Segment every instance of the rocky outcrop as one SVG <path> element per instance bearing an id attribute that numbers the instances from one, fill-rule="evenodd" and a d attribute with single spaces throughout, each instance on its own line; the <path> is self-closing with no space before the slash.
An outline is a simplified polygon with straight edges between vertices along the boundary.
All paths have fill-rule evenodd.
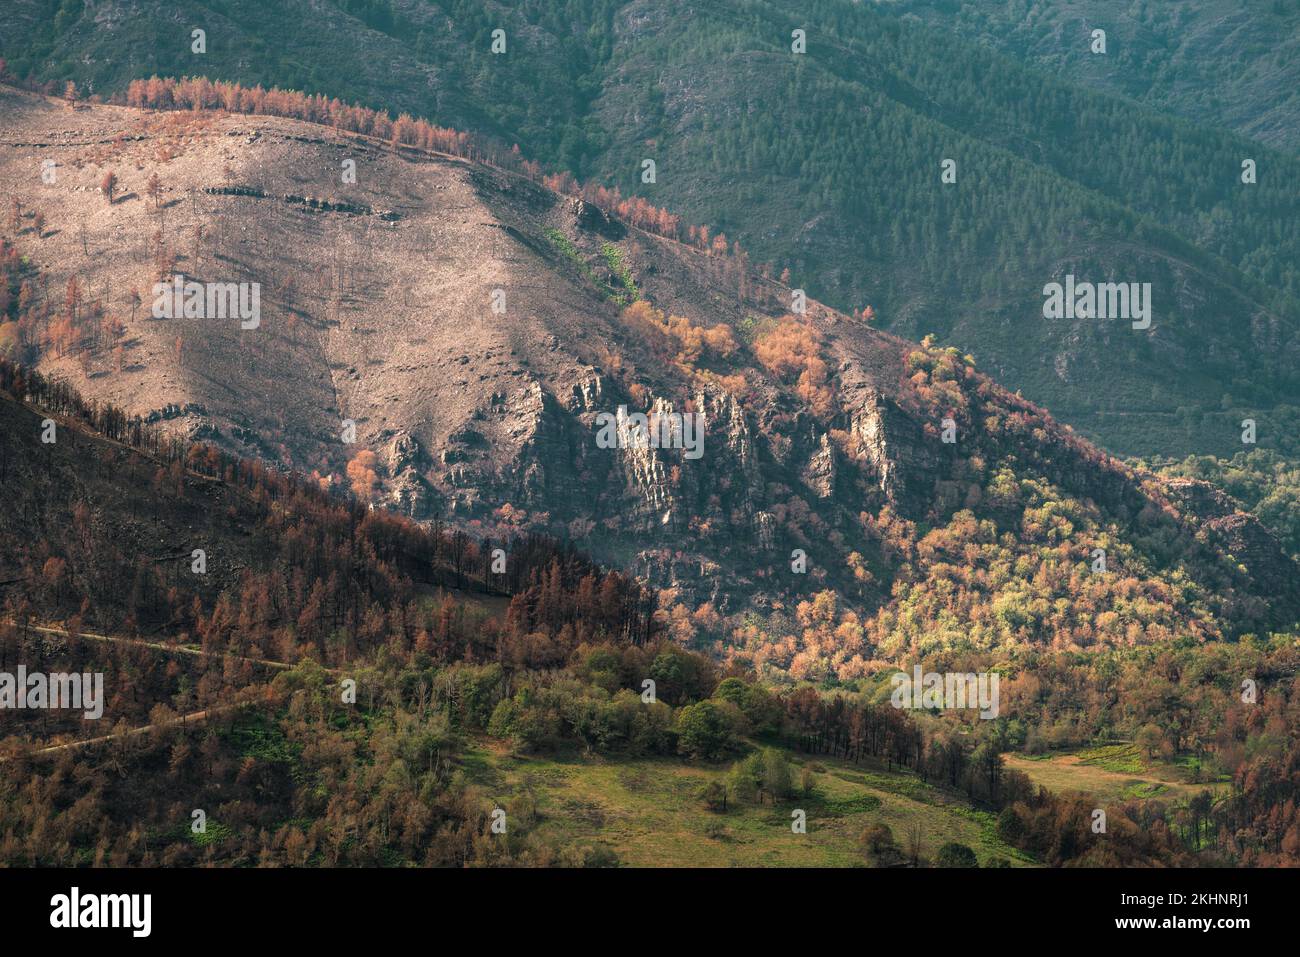
<path id="1" fill-rule="evenodd" d="M 390 508 L 418 519 L 428 518 L 434 510 L 436 497 L 430 488 L 423 474 L 427 466 L 427 456 L 413 435 L 405 430 L 397 430 L 387 437 L 387 441 L 382 447 L 383 464 L 389 477 L 387 484 L 388 502 Z"/>
<path id="2" fill-rule="evenodd" d="M 1232 498 L 1208 482 L 1192 479 L 1175 479 L 1167 482 L 1165 487 L 1177 505 L 1198 525 L 1197 539 L 1209 547 L 1225 553 L 1243 568 L 1257 592 L 1268 594 L 1276 612 L 1300 617 L 1300 578 L 1296 564 L 1285 552 L 1277 538 L 1253 516 L 1240 510 Z"/>
<path id="3" fill-rule="evenodd" d="M 694 406 L 706 417 L 705 441 L 709 456 L 720 455 L 723 467 L 735 468 L 738 479 L 751 483 L 759 480 L 759 467 L 753 432 L 740 402 L 730 393 L 713 386 L 696 392 Z"/>
<path id="4" fill-rule="evenodd" d="M 570 198 L 567 203 L 567 211 L 574 225 L 581 230 L 595 233 L 606 238 L 614 240 L 621 239 L 626 232 L 626 228 L 601 208 L 577 198 Z"/>
<path id="5" fill-rule="evenodd" d="M 836 478 L 836 451 L 827 433 L 822 433 L 819 439 L 815 451 L 803 471 L 804 482 L 820 499 L 829 499 L 835 494 Z"/>
<path id="6" fill-rule="evenodd" d="M 573 411 L 580 412 L 596 412 L 602 408 L 604 397 L 603 379 L 600 373 L 593 368 L 586 368 L 572 387 L 572 393 L 568 408 Z"/>
<path id="7" fill-rule="evenodd" d="M 904 413 L 897 404 L 875 389 L 867 389 L 864 394 L 861 405 L 850 414 L 850 433 L 855 439 L 859 457 L 886 501 L 901 514 L 914 518 L 923 517 L 934 501 L 934 481 L 949 471 L 944 465 L 954 456 L 936 439 L 927 437 L 921 425 Z"/>

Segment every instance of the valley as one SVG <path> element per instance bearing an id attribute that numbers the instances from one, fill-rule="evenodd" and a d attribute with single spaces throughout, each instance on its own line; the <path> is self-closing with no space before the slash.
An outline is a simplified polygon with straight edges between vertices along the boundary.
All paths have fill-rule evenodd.
<path id="1" fill-rule="evenodd" d="M 686 8 L 649 0 L 290 0 L 142 1 L 12 0 L 0 49 L 0 674 L 102 678 L 103 699 L 85 711 L 0 698 L 0 867 L 250 871 L 261 868 L 900 869 L 1059 869 L 1272 869 L 1300 865 L 1300 690 L 1299 197 L 1293 98 L 1277 91 L 1299 8 L 1280 0 L 1253 18 L 1218 3 L 1124 4 L 720 0 Z"/>

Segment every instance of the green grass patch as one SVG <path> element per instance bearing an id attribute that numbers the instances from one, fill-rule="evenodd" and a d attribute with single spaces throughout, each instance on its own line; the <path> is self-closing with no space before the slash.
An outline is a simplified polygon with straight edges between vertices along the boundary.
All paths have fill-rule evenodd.
<path id="1" fill-rule="evenodd" d="M 205 822 L 205 828 L 202 832 L 196 833 L 187 825 L 185 829 L 191 842 L 197 847 L 204 848 L 221 843 L 233 835 L 233 830 L 228 826 L 210 819 Z"/>
<path id="2" fill-rule="evenodd" d="M 868 866 L 857 841 L 866 826 L 880 822 L 890 827 L 901 846 L 914 824 L 921 829 L 923 856 L 932 858 L 943 844 L 953 840 L 975 848 L 982 863 L 1000 857 L 1020 866 L 1034 863 L 997 838 L 994 817 L 982 815 L 910 774 L 863 768 L 822 757 L 810 764 L 812 793 L 752 805 L 729 800 L 726 812 L 712 812 L 701 797 L 706 784 L 726 780 L 731 762 L 718 765 L 694 764 L 670 758 L 617 759 L 580 755 L 525 756 L 499 753 L 487 741 L 471 744 L 460 762 L 467 775 L 486 786 L 493 799 L 504 803 L 527 791 L 536 798 L 538 819 L 531 831 L 536 838 L 558 847 L 591 845 L 612 849 L 624 866 Z M 798 835 L 790 829 L 794 810 L 807 813 L 807 833 Z M 806 764 L 796 756 L 789 755 L 793 765 Z"/>
<path id="3" fill-rule="evenodd" d="M 230 742 L 242 757 L 252 757 L 263 762 L 280 762 L 297 765 L 301 748 L 287 740 L 280 725 L 265 714 L 250 712 L 247 719 L 233 726 L 228 733 Z"/>
<path id="4" fill-rule="evenodd" d="M 1114 773 L 1129 774 L 1144 774 L 1148 769 L 1135 744 L 1122 744 L 1103 745 L 1076 751 L 1080 764 L 1098 767 Z"/>
<path id="5" fill-rule="evenodd" d="M 1121 792 L 1124 799 L 1150 799 L 1171 793 L 1168 785 L 1159 782 L 1143 781 L 1134 781 Z"/>
<path id="6" fill-rule="evenodd" d="M 626 305 L 641 299 L 641 294 L 634 281 L 629 270 L 623 260 L 619 249 L 611 243 L 605 242 L 601 244 L 602 255 L 609 268 L 623 288 L 623 292 L 615 297 L 615 301 L 620 305 Z"/>
<path id="7" fill-rule="evenodd" d="M 543 233 L 564 259 L 571 263 L 583 278 L 602 293 L 607 299 L 621 307 L 641 298 L 641 294 L 617 247 L 610 243 L 602 243 L 601 250 L 602 257 L 616 280 L 615 286 L 599 278 L 580 250 L 559 229 L 547 228 Z"/>

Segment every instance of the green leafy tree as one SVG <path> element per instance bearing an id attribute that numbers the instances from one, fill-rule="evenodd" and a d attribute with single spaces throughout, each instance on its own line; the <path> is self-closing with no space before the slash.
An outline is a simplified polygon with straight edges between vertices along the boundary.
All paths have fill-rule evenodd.
<path id="1" fill-rule="evenodd" d="M 978 860 L 974 851 L 966 845 L 954 842 L 948 842 L 941 847 L 936 858 L 937 865 L 941 867 L 972 868 L 978 867 Z"/>
<path id="2" fill-rule="evenodd" d="M 736 745 L 736 738 L 726 712 L 712 701 L 703 701 L 680 709 L 677 715 L 678 747 L 680 752 L 694 758 L 715 761 L 720 759 Z"/>

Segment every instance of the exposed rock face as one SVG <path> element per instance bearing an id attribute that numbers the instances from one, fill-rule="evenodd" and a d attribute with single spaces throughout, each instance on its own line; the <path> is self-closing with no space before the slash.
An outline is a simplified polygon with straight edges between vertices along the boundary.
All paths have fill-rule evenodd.
<path id="1" fill-rule="evenodd" d="M 1268 595 L 1279 611 L 1290 609 L 1293 615 L 1300 609 L 1300 577 L 1296 573 L 1296 565 L 1286 554 L 1276 537 L 1252 515 L 1240 511 L 1232 498 L 1210 483 L 1193 479 L 1175 479 L 1168 482 L 1167 487 L 1175 501 L 1199 521 L 1200 527 L 1197 538 L 1212 548 L 1225 553 L 1242 566 L 1260 593 Z"/>
<path id="2" fill-rule="evenodd" d="M 167 189 L 195 197 L 169 212 L 169 234 L 205 237 L 193 250 L 195 275 L 261 283 L 263 318 L 255 333 L 234 323 L 157 321 L 126 307 L 126 363 L 114 370 L 109 356 L 40 355 L 39 371 L 68 380 L 85 395 L 246 454 L 340 478 L 358 448 L 375 452 L 383 503 L 421 519 L 440 518 L 497 536 L 516 528 L 571 536 L 596 558 L 725 609 L 774 606 L 828 587 L 861 606 L 887 600 L 898 562 L 873 535 L 881 510 L 936 528 L 965 506 L 1003 520 L 977 504 L 997 468 L 1057 485 L 1064 497 L 1094 502 L 1119 527 L 1166 507 L 1157 482 L 1119 467 L 1031 405 L 1000 389 L 961 360 L 905 342 L 811 301 L 798 322 L 816 356 L 763 358 L 760 339 L 786 324 L 791 291 L 722 256 L 626 227 L 596 207 L 500 170 L 357 139 L 345 145 L 292 121 L 260 116 L 251 143 L 247 117 L 194 117 L 183 150 L 160 168 Z M 33 263 L 57 290 L 74 274 L 86 289 L 150 287 L 152 264 L 119 241 L 155 230 L 147 203 L 84 204 L 74 191 L 94 188 L 94 172 L 77 164 L 86 142 L 101 143 L 129 189 L 141 189 L 160 136 L 148 114 L 96 106 L 69 113 L 38 98 L 0 93 L 18 122 L 64 170 L 57 190 L 14 176 L 18 199 L 70 235 L 84 223 L 89 257 L 67 242 L 56 257 L 33 243 Z M 1211 492 L 1187 486 L 1179 539 L 1203 546 L 1213 578 L 1225 551 L 1248 568 L 1257 594 L 1283 594 L 1296 572 L 1261 529 Z M 700 416 L 703 456 L 676 447 L 596 442 L 603 413 L 623 422 L 633 414 Z M 638 296 L 700 336 L 725 326 L 729 349 L 689 343 L 681 324 L 654 328 L 624 309 Z M 364 156 L 370 174 L 346 192 L 319 177 L 353 152 Z M 871 567 L 870 585 L 861 584 L 845 563 L 854 551 Z M 958 423 L 957 443 L 943 443 L 936 430 L 951 409 Z M 337 441 L 344 418 L 357 423 L 356 447 Z M 807 575 L 791 573 L 794 549 L 807 553 Z M 799 362 L 812 358 L 819 374 L 806 380 Z M 0 163 L 17 154 L 0 138 Z"/>
<path id="3" fill-rule="evenodd" d="M 828 434 L 822 433 L 819 439 L 814 453 L 804 470 L 803 476 L 805 484 L 821 499 L 831 498 L 835 494 L 836 474 L 836 451 L 831 442 Z"/>
<path id="4" fill-rule="evenodd" d="M 707 431 L 710 455 L 721 452 L 720 464 L 725 468 L 734 468 L 736 477 L 748 485 L 759 479 L 759 466 L 754 437 L 742 406 L 732 394 L 717 388 L 707 388 L 696 393 L 695 407 L 702 412 L 708 425 Z M 721 438 L 721 449 L 717 447 Z"/>
<path id="5" fill-rule="evenodd" d="M 420 519 L 428 518 L 437 511 L 436 498 L 430 491 L 423 479 L 413 471 L 409 470 L 398 475 L 389 482 L 388 506 L 395 511 Z"/>
<path id="6" fill-rule="evenodd" d="M 604 395 L 603 380 L 599 372 L 594 369 L 586 369 L 572 387 L 572 399 L 569 408 L 575 411 L 590 412 L 598 411 L 601 407 Z"/>
<path id="7" fill-rule="evenodd" d="M 413 435 L 404 429 L 393 434 L 383 449 L 383 463 L 388 471 L 388 504 L 390 508 L 419 519 L 428 518 L 433 510 L 435 499 L 422 473 L 427 466 L 427 457 Z"/>
<path id="8" fill-rule="evenodd" d="M 419 468 L 424 457 L 417 441 L 407 430 L 401 430 L 392 435 L 384 450 L 386 466 L 390 475 L 397 475 L 409 469 Z"/>
<path id="9" fill-rule="evenodd" d="M 905 414 L 898 405 L 873 387 L 865 390 L 860 407 L 850 414 L 850 431 L 856 438 L 860 454 L 884 499 L 902 514 L 915 518 L 923 516 L 933 501 L 934 480 L 948 470 L 941 467 L 952 456 L 943 454 L 944 446 L 926 438 L 920 424 Z"/>
<path id="10" fill-rule="evenodd" d="M 683 533 L 690 517 L 707 506 L 714 489 L 713 476 L 724 474 L 737 495 L 750 495 L 751 486 L 761 485 L 753 437 L 744 412 L 733 396 L 715 388 L 700 389 L 689 403 L 676 403 L 664 397 L 654 397 L 646 412 L 655 441 L 646 436 L 639 441 L 629 423 L 635 407 L 630 398 L 607 393 L 600 373 L 589 369 L 572 387 L 567 405 L 534 387 L 507 407 L 519 436 L 519 458 L 501 472 L 502 493 L 523 507 L 552 511 L 559 518 L 591 517 L 607 527 L 655 541 Z M 599 448 L 600 414 L 611 416 L 619 443 L 613 448 Z M 698 416 L 690 432 L 672 434 L 665 425 L 681 414 Z M 700 460 L 692 460 L 684 446 L 693 437 L 702 443 Z M 660 448 L 659 437 L 672 439 Z"/>
<path id="11" fill-rule="evenodd" d="M 573 198 L 568 201 L 568 210 L 577 229 L 594 232 L 607 238 L 618 239 L 625 235 L 626 231 L 622 224 L 612 218 L 601 208 L 577 198 Z"/>
<path id="12" fill-rule="evenodd" d="M 890 448 L 885 421 L 885 413 L 880 392 L 868 389 L 861 410 L 851 415 L 851 429 L 859 440 L 862 453 L 876 478 L 878 486 L 888 500 L 897 501 L 898 480 L 890 454 Z"/>

